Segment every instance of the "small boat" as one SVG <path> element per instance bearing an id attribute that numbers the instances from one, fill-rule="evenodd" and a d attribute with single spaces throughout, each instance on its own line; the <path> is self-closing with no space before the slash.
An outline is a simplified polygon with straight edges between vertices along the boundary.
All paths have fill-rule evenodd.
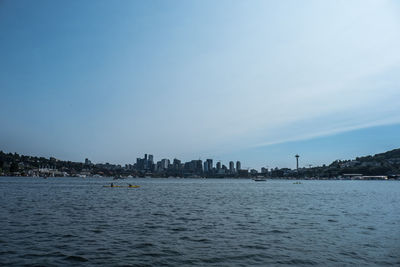
<path id="1" fill-rule="evenodd" d="M 257 177 L 257 178 L 252 179 L 257 182 L 264 181 L 266 181 L 266 178 L 261 177 Z"/>

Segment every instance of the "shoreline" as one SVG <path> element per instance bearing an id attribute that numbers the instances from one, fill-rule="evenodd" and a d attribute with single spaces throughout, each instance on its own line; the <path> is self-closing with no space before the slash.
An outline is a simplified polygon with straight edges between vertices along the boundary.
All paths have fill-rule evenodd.
<path id="1" fill-rule="evenodd" d="M 274 178 L 268 177 L 263 177 L 266 181 L 277 180 L 300 181 L 400 181 L 400 179 L 390 178 L 377 178 L 369 177 L 357 179 L 355 178 L 328 178 L 324 177 L 318 178 L 300 178 L 290 177 L 292 178 L 278 177 Z M 126 180 L 145 179 L 193 179 L 200 180 L 215 179 L 222 180 L 226 179 L 235 180 L 254 180 L 256 177 L 128 177 L 114 180 L 116 182 L 122 182 Z M 8 176 L 2 175 L 0 178 L 18 178 L 43 179 L 47 179 L 54 178 L 52 179 L 65 178 L 94 179 L 112 179 L 115 177 L 107 176 L 102 176 L 98 177 L 94 176 L 81 177 L 77 176 L 51 176 L 47 177 L 37 176 Z M 384 175 L 379 177 L 385 177 Z"/>

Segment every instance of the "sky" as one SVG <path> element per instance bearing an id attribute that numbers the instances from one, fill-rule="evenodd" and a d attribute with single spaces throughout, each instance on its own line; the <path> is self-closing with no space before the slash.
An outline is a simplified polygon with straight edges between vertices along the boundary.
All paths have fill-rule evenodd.
<path id="1" fill-rule="evenodd" d="M 229 160 L 240 160 L 245 167 L 295 167 L 294 154 L 300 154 L 300 165 L 322 165 L 337 159 L 349 159 L 362 155 L 375 154 L 400 147 L 400 2 L 383 0 L 317 1 L 255 1 L 220 0 L 166 1 L 56 1 L 2 0 L 0 6 L 0 150 L 83 162 L 86 156 L 94 162 L 132 163 L 145 153 L 153 154 L 156 160 L 175 157 L 184 160 L 213 158 L 227 164 Z"/>

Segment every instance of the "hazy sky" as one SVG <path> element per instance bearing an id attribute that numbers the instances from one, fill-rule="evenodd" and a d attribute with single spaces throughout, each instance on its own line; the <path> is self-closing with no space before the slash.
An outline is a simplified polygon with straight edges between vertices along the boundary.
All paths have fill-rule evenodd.
<path id="1" fill-rule="evenodd" d="M 213 1 L 187 0 L 133 1 L 7 1 L 0 1 L 0 150 L 33 155 L 54 156 L 61 159 L 81 161 L 86 157 L 98 162 L 131 163 L 144 153 L 154 154 L 156 159 L 177 157 L 184 160 L 212 157 L 216 160 L 241 160 L 246 167 L 295 167 L 294 154 L 299 152 L 302 164 L 323 164 L 339 158 L 345 159 L 400 147 L 400 27 L 400 3 L 396 1 L 288 1 Z"/>

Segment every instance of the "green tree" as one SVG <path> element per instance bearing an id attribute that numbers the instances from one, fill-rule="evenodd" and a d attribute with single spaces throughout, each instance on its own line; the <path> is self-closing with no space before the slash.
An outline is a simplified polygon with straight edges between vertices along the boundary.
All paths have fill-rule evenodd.
<path id="1" fill-rule="evenodd" d="M 18 165 L 17 163 L 13 161 L 11 164 L 10 168 L 10 172 L 17 172 L 19 170 Z"/>

